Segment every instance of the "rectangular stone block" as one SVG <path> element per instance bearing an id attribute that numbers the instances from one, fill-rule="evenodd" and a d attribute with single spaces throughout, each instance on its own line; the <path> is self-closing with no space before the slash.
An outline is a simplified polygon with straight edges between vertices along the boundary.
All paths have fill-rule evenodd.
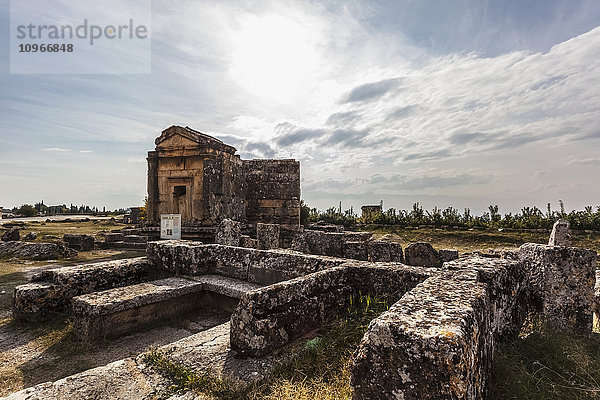
<path id="1" fill-rule="evenodd" d="M 300 336 L 319 327 L 326 321 L 336 315 L 348 303 L 353 289 L 348 283 L 347 268 L 340 267 L 318 272 L 307 276 L 268 286 L 243 296 L 231 319 L 231 330 L 230 337 L 232 349 L 242 354 L 254 357 L 258 357 L 267 354 Z"/>
<path id="2" fill-rule="evenodd" d="M 400 243 L 384 241 L 370 241 L 368 244 L 368 257 L 369 261 L 376 262 L 404 262 L 402 247 Z"/>
<path id="3" fill-rule="evenodd" d="M 168 278 L 166 279 L 103 291 L 74 297 L 72 301 L 72 310 L 74 317 L 74 332 L 83 341 L 92 341 L 108 337 L 112 337 L 131 332 L 165 318 L 191 311 L 200 307 L 198 298 L 203 289 L 203 283 L 179 278 Z"/>
<path id="4" fill-rule="evenodd" d="M 89 251 L 94 249 L 95 241 L 94 237 L 90 235 L 80 234 L 65 234 L 63 237 L 63 241 L 67 243 L 68 246 L 76 250 L 81 251 Z"/>
<path id="5" fill-rule="evenodd" d="M 529 266 L 529 275 L 528 279 L 531 290 L 531 298 L 537 300 L 537 306 L 541 312 L 544 320 L 560 328 L 572 329 L 577 332 L 588 332 L 592 329 L 595 279 L 597 264 L 595 251 L 568 247 L 551 246 L 528 243 L 521 246 L 519 254 L 522 261 Z"/>
<path id="6" fill-rule="evenodd" d="M 279 239 L 280 233 L 280 229 L 279 225 L 273 224 L 257 223 L 256 227 L 257 237 L 257 243 L 258 249 L 265 250 L 275 249 L 280 247 Z"/>
<path id="7" fill-rule="evenodd" d="M 386 312 L 372 322 L 362 340 L 352 366 L 353 400 L 377 400 L 400 399 L 408 400 L 445 399 L 463 399 L 476 400 L 486 398 L 492 363 L 494 340 L 491 334 L 488 315 L 489 301 L 484 284 L 468 281 L 450 281 L 433 277 L 428 279 L 406 294 Z"/>
<path id="8" fill-rule="evenodd" d="M 346 258 L 360 260 L 364 260 L 364 261 L 368 260 L 368 243 L 364 241 L 357 241 L 355 242 L 349 241 L 343 243 L 343 257 Z"/>

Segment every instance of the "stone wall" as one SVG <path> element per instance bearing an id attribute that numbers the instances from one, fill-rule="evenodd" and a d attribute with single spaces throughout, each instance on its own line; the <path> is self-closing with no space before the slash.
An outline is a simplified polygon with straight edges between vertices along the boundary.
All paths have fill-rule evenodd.
<path id="1" fill-rule="evenodd" d="M 279 224 L 284 226 L 298 228 L 300 224 L 300 163 L 294 160 L 244 160 L 243 163 L 246 182 L 246 190 L 245 194 L 246 202 L 246 214 L 248 221 L 254 224 L 259 223 Z"/>
<path id="2" fill-rule="evenodd" d="M 254 283 L 271 284 L 294 278 L 343 264 L 346 260 L 309 255 L 283 250 L 260 250 L 249 248 L 233 247 L 214 244 L 203 244 L 198 242 L 180 241 L 168 241 L 150 242 L 147 249 L 149 259 L 156 263 L 157 267 L 165 272 L 186 275 L 217 274 Z"/>
<path id="3" fill-rule="evenodd" d="M 345 311 L 352 297 L 359 294 L 390 295 L 397 299 L 429 276 L 429 270 L 402 266 L 377 266 L 354 264 L 350 263 L 255 290 L 243 296 L 231 319 L 231 348 L 242 354 L 257 357 L 265 355 L 286 344 L 292 340 L 318 328 L 324 323 Z"/>
<path id="4" fill-rule="evenodd" d="M 294 250 L 317 255 L 322 255 L 368 261 L 377 262 L 381 261 L 386 262 L 403 262 L 404 259 L 401 244 L 396 242 L 372 240 L 372 233 L 366 232 L 333 232 L 318 230 L 305 230 L 297 232 L 291 247 Z"/>

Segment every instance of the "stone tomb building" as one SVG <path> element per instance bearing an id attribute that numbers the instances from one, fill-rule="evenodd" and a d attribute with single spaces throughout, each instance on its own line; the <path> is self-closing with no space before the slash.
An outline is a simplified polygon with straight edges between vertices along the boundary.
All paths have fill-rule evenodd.
<path id="1" fill-rule="evenodd" d="M 160 214 L 181 214 L 183 226 L 203 226 L 214 227 L 226 218 L 255 225 L 259 223 L 279 224 L 292 230 L 300 228 L 300 163 L 294 159 L 276 160 L 243 160 L 236 153 L 236 149 L 215 138 L 188 127 L 170 126 L 155 140 L 156 148 L 148 153 L 148 222 L 153 225 L 160 223 Z"/>

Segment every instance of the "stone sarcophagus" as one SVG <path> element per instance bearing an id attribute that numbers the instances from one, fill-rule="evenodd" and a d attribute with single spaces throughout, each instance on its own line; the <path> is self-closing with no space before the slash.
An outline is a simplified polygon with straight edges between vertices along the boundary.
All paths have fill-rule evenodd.
<path id="1" fill-rule="evenodd" d="M 148 219 L 150 223 L 158 223 L 162 214 L 181 214 L 184 226 L 217 226 L 224 218 L 251 223 L 275 223 L 284 225 L 293 229 L 299 226 L 300 214 L 300 169 L 299 162 L 292 160 L 241 160 L 234 147 L 230 146 L 215 138 L 187 127 L 172 126 L 167 129 L 155 140 L 156 148 L 148 153 Z"/>

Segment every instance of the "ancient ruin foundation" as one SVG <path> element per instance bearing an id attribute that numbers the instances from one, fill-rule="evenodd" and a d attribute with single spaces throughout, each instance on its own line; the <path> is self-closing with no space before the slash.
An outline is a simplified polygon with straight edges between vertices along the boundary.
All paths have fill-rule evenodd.
<path id="1" fill-rule="evenodd" d="M 359 255 L 358 259 L 309 254 L 281 249 L 268 250 L 186 241 L 162 241 L 148 243 L 148 257 L 135 260 L 92 264 L 47 271 L 17 289 L 14 298 L 14 314 L 17 318 L 35 320 L 60 312 L 72 312 L 75 318 L 75 333 L 88 342 L 112 336 L 159 321 L 167 311 L 190 313 L 199 305 L 208 303 L 232 311 L 230 322 L 159 348 L 171 360 L 203 372 L 244 383 L 267 376 L 273 365 L 272 352 L 288 345 L 297 338 L 316 329 L 346 309 L 351 298 L 359 293 L 387 296 L 395 301 L 390 309 L 371 322 L 355 356 L 352 367 L 353 399 L 485 399 L 488 391 L 495 349 L 499 341 L 518 334 L 527 314 L 536 313 L 558 328 L 579 331 L 589 330 L 599 301 L 594 289 L 597 266 L 595 252 L 571 247 L 526 244 L 517 252 L 505 252 L 499 257 L 467 256 L 438 264 L 440 254 L 429 246 L 412 246 L 410 259 L 419 261 L 422 265 L 369 261 L 369 249 L 386 248 L 383 244 L 360 235 L 333 233 L 319 236 L 321 244 L 314 237 L 308 239 L 314 252 L 336 252 Z M 14 394 L 13 399 L 29 394 L 33 398 L 83 398 L 98 391 L 110 396 L 137 398 L 163 393 L 166 383 L 140 357 L 118 361 L 53 383 L 45 383 Z M 227 223 L 226 240 L 243 240 L 234 225 Z M 401 246 L 392 250 L 397 259 L 403 259 Z"/>

